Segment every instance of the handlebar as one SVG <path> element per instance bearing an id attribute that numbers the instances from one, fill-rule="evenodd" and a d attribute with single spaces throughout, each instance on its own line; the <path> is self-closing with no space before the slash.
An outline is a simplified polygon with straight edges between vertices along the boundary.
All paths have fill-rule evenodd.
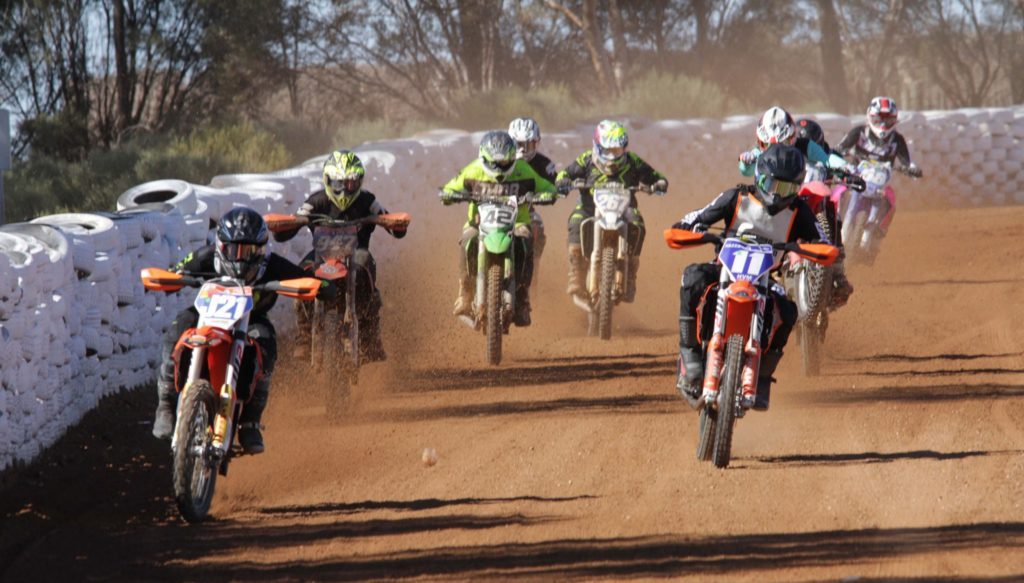
<path id="1" fill-rule="evenodd" d="M 833 245 L 820 243 L 775 242 L 751 235 L 742 235 L 724 231 L 719 234 L 708 232 L 698 232 L 681 229 L 671 228 L 664 231 L 665 241 L 671 249 L 682 249 L 712 243 L 718 246 L 722 245 L 727 238 L 737 238 L 752 243 L 769 244 L 777 251 L 793 252 L 810 260 L 827 266 L 835 262 L 839 255 L 839 249 Z"/>
<path id="2" fill-rule="evenodd" d="M 469 202 L 503 204 L 512 204 L 516 206 L 529 203 L 541 205 L 555 203 L 554 199 L 537 198 L 534 192 L 529 192 L 519 195 L 505 195 L 483 194 L 468 192 L 457 192 L 455 193 L 444 193 L 447 200 L 454 202 Z"/>
<path id="3" fill-rule="evenodd" d="M 341 227 L 368 224 L 378 224 L 388 229 L 399 230 L 406 228 L 411 221 L 411 216 L 407 213 L 389 213 L 378 215 L 370 215 L 357 219 L 348 220 L 336 219 L 324 214 L 297 215 L 267 214 L 264 218 L 270 231 L 275 232 L 289 231 L 293 229 L 308 225 L 318 226 L 322 225 L 337 226 Z"/>
<path id="4" fill-rule="evenodd" d="M 627 186 L 621 183 L 615 182 L 610 182 L 598 185 L 588 185 L 586 179 L 576 179 L 571 182 L 569 192 L 573 190 L 591 189 L 591 190 L 604 187 L 613 188 L 621 188 L 632 194 L 639 192 L 644 192 L 650 194 L 664 194 L 663 192 L 655 191 L 651 185 L 640 183 L 635 186 Z"/>
<path id="5" fill-rule="evenodd" d="M 214 273 L 186 272 L 179 273 L 157 268 L 146 268 L 141 271 L 140 277 L 146 290 L 171 292 L 178 291 L 184 287 L 200 287 L 206 283 L 218 281 L 237 287 L 246 287 L 245 283 L 237 279 L 219 275 Z M 301 278 L 278 281 L 273 281 L 248 286 L 255 292 L 262 291 L 268 291 L 303 300 L 314 300 L 322 287 L 322 280 L 310 277 Z"/>

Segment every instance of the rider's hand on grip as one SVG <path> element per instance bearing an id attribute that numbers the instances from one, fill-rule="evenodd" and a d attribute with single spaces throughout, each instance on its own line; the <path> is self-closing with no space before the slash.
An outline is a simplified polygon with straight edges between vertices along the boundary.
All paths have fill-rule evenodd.
<path id="1" fill-rule="evenodd" d="M 859 176 L 855 175 L 848 175 L 844 181 L 854 190 L 858 192 L 862 192 L 865 190 L 866 186 L 864 179 Z"/>
<path id="2" fill-rule="evenodd" d="M 914 178 L 919 178 L 923 176 L 922 170 L 915 164 L 911 163 L 906 169 L 906 173 L 910 176 Z"/>
<path id="3" fill-rule="evenodd" d="M 744 164 L 749 165 L 755 163 L 760 153 L 758 149 L 752 149 L 747 151 L 742 152 L 739 156 L 739 161 Z"/>
<path id="4" fill-rule="evenodd" d="M 557 181 L 556 185 L 557 191 L 559 195 L 564 196 L 568 194 L 573 188 L 573 184 L 571 180 L 567 179 L 562 179 Z"/>
<path id="5" fill-rule="evenodd" d="M 667 193 L 668 183 L 666 179 L 658 179 L 651 187 L 651 194 L 659 196 L 663 196 Z"/>
<path id="6" fill-rule="evenodd" d="M 334 299 L 338 297 L 339 289 L 333 282 L 326 281 L 322 281 L 320 289 L 316 296 L 320 299 Z"/>

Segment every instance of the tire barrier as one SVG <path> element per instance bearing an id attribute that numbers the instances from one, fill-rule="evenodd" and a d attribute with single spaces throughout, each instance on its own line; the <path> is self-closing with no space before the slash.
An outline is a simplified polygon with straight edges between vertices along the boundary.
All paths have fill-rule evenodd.
<path id="1" fill-rule="evenodd" d="M 307 196 L 321 187 L 321 156 L 289 169 L 263 174 L 231 174 L 214 177 L 210 185 L 195 185 L 179 180 L 159 180 L 132 187 L 117 199 L 117 212 L 56 214 L 0 228 L 0 469 L 33 459 L 108 393 L 154 382 L 161 333 L 176 313 L 193 299 L 191 293 L 145 293 L 137 278 L 142 267 L 172 265 L 190 251 L 211 241 L 216 219 L 232 207 L 251 206 L 262 212 L 294 212 Z M 898 130 L 907 138 L 914 159 L 926 174 L 922 181 L 899 180 L 901 207 L 995 205 L 1024 202 L 1024 106 L 1006 108 L 903 112 Z M 741 180 L 736 165 L 738 153 L 753 146 L 757 115 L 721 119 L 661 120 L 627 119 L 633 149 L 652 164 L 670 174 L 674 207 L 680 213 Z M 476 154 L 481 132 L 438 129 L 401 140 L 371 142 L 355 148 L 367 168 L 366 187 L 378 193 L 389 207 L 418 215 L 418 229 L 429 231 L 436 190 Z M 570 131 L 545 134 L 540 148 L 562 167 L 591 145 L 591 125 Z M 815 115 L 833 145 L 862 117 L 824 113 Z M 270 247 L 295 261 L 312 246 L 305 229 L 294 240 Z M 279 301 L 275 319 L 283 333 L 289 324 L 290 311 Z M 401 246 L 383 245 L 373 251 L 383 262 Z"/>

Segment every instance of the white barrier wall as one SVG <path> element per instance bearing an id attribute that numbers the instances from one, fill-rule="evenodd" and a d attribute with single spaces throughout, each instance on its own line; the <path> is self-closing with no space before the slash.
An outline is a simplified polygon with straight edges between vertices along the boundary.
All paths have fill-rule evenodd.
<path id="1" fill-rule="evenodd" d="M 211 239 L 211 221 L 234 206 L 250 206 L 261 212 L 292 212 L 319 186 L 321 157 L 275 174 L 239 174 L 214 177 L 209 187 L 162 179 L 130 189 L 118 199 L 116 213 L 54 215 L 0 228 L 0 471 L 17 461 L 29 461 L 77 421 L 105 395 L 154 381 L 162 330 L 192 298 L 192 294 L 145 293 L 137 277 L 144 266 L 169 266 Z M 904 180 L 899 187 L 901 206 L 911 208 L 926 205 L 961 206 L 1024 203 L 1024 107 L 902 113 L 899 129 L 908 138 L 913 157 L 927 177 L 915 183 Z M 756 116 L 738 116 L 719 120 L 629 121 L 632 148 L 671 178 L 673 190 L 683 189 L 704 199 L 742 180 L 736 169 L 737 153 L 752 146 Z M 417 228 L 430 229 L 430 214 L 418 211 L 437 207 L 436 190 L 476 154 L 481 133 L 437 129 L 408 139 L 369 143 L 356 148 L 367 169 L 366 188 L 389 194 L 387 201 L 417 215 Z M 543 135 L 542 150 L 563 166 L 590 145 L 591 126 L 579 127 L 576 131 Z M 861 118 L 819 113 L 818 118 L 833 145 Z M 308 231 L 288 243 L 272 245 L 273 250 L 295 260 L 311 246 Z"/>

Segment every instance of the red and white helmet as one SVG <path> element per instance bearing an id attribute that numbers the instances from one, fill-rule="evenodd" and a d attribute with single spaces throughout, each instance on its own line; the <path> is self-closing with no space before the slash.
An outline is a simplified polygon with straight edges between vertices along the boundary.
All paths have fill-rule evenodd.
<path id="1" fill-rule="evenodd" d="M 793 118 L 788 112 L 780 107 L 774 106 L 766 111 L 759 120 L 756 132 L 758 143 L 762 150 L 775 143 L 786 144 L 792 144 L 796 136 L 796 130 Z"/>
<path id="2" fill-rule="evenodd" d="M 880 96 L 872 99 L 866 112 L 868 124 L 871 132 L 880 140 L 886 140 L 891 134 L 898 121 L 899 112 L 896 102 L 888 97 Z"/>

